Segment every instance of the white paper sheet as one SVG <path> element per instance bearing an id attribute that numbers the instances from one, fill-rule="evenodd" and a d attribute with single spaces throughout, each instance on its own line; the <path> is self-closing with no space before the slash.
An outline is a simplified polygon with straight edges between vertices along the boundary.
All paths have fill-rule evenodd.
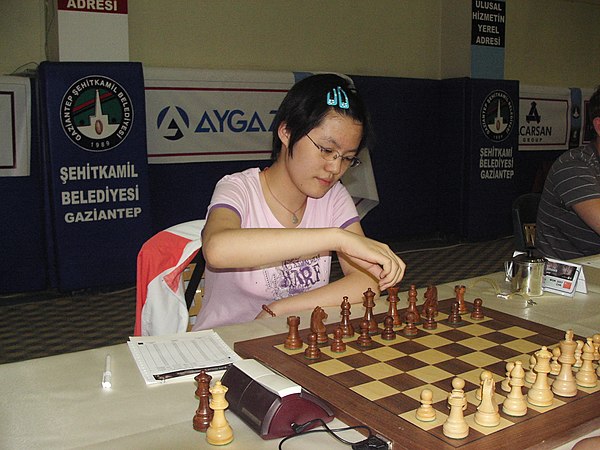
<path id="1" fill-rule="evenodd" d="M 146 383 L 150 384 L 163 383 L 192 378 L 198 374 L 202 369 L 212 372 L 224 371 L 231 363 L 242 359 L 212 330 L 206 330 L 198 332 L 163 336 L 130 337 L 128 345 L 132 355 Z"/>

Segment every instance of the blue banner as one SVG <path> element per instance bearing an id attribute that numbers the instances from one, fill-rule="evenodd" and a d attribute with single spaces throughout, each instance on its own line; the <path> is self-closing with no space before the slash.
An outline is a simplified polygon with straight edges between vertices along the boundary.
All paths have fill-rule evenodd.
<path id="1" fill-rule="evenodd" d="M 515 162 L 518 147 L 519 83 L 515 81 L 472 79 L 443 80 L 440 128 L 444 150 L 437 161 L 444 170 L 438 181 L 441 206 L 441 231 L 449 235 L 455 235 L 468 240 L 492 239 L 512 234 L 511 207 L 515 194 L 517 168 Z"/>
<path id="2" fill-rule="evenodd" d="M 466 156 L 466 184 L 464 192 L 465 212 L 462 234 L 470 239 L 484 239 L 510 235 L 512 231 L 511 206 L 515 196 L 515 154 L 518 147 L 519 85 L 518 81 L 486 80 L 471 80 L 470 98 L 471 98 L 470 130 L 470 147 Z"/>
<path id="3" fill-rule="evenodd" d="M 143 72 L 140 63 L 45 63 L 40 64 L 39 77 L 45 152 L 49 254 L 54 266 L 51 274 L 54 284 L 61 290 L 70 291 L 85 288 L 134 283 L 137 251 L 150 234 L 150 221 Z"/>

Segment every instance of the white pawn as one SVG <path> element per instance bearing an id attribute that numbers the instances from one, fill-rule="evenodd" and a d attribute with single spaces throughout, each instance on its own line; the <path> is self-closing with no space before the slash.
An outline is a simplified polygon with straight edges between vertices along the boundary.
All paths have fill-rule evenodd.
<path id="1" fill-rule="evenodd" d="M 534 369 L 537 361 L 535 355 L 531 354 L 529 361 L 529 368 L 525 375 L 525 381 L 528 383 L 532 384 L 535 382 L 536 378 L 536 374 Z"/>
<path id="2" fill-rule="evenodd" d="M 521 361 L 516 361 L 510 375 L 511 383 L 511 390 L 507 397 L 504 401 L 502 410 L 505 414 L 518 417 L 523 416 L 527 413 L 527 406 L 526 399 L 522 392 L 522 387 L 524 384 L 525 373 Z"/>
<path id="3" fill-rule="evenodd" d="M 433 399 L 433 392 L 429 389 L 423 389 L 420 396 L 421 406 L 417 409 L 416 414 L 416 418 L 421 421 L 427 422 L 435 420 L 436 416 L 436 410 L 432 407 Z"/>
<path id="4" fill-rule="evenodd" d="M 233 440 L 233 432 L 225 416 L 224 411 L 229 405 L 225 398 L 228 388 L 222 385 L 220 381 L 217 381 L 213 387 L 209 389 L 212 396 L 210 402 L 210 408 L 215 412 L 206 433 L 206 439 L 209 444 L 214 445 L 225 445 L 229 443 Z"/>
<path id="5" fill-rule="evenodd" d="M 516 364 L 513 362 L 508 362 L 506 365 L 506 375 L 505 379 L 501 382 L 501 389 L 506 392 L 510 392 L 511 390 L 511 379 L 510 374 Z"/>
<path id="6" fill-rule="evenodd" d="M 551 369 L 550 374 L 555 376 L 559 374 L 560 373 L 561 365 L 558 361 L 559 357 L 560 357 L 561 351 L 559 346 L 557 346 L 553 348 L 552 353 L 552 360 L 550 364 Z"/>
<path id="7" fill-rule="evenodd" d="M 477 408 L 477 411 L 474 416 L 475 422 L 481 426 L 492 427 L 498 426 L 500 422 L 500 417 L 497 406 L 494 399 L 495 389 L 495 382 L 492 373 L 488 371 L 483 372 L 487 372 L 485 378 L 482 374 L 483 381 L 482 390 L 482 399 L 480 404 Z"/>
<path id="8" fill-rule="evenodd" d="M 586 342 L 583 347 L 582 356 L 582 364 L 575 377 L 577 385 L 584 387 L 592 388 L 597 385 L 598 377 L 593 367 L 594 347 L 592 338 L 588 337 Z"/>
<path id="9" fill-rule="evenodd" d="M 467 437 L 469 432 L 469 426 L 464 418 L 463 410 L 466 409 L 467 403 L 466 397 L 464 391 L 465 382 L 462 378 L 455 377 L 452 381 L 452 385 L 453 389 L 449 396 L 448 401 L 450 412 L 448 417 L 443 426 L 443 434 L 447 437 L 453 439 L 461 439 Z"/>

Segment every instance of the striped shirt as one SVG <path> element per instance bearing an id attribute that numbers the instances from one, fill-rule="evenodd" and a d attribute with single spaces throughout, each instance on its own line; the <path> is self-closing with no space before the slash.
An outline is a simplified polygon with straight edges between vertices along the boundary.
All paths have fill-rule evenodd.
<path id="1" fill-rule="evenodd" d="M 572 208 L 576 204 L 586 200 L 600 198 L 600 162 L 593 143 L 583 147 L 572 149 L 564 153 L 554 162 L 547 176 L 538 211 L 536 230 L 536 248 L 545 256 L 565 260 L 600 253 L 600 236 L 580 219 Z"/>

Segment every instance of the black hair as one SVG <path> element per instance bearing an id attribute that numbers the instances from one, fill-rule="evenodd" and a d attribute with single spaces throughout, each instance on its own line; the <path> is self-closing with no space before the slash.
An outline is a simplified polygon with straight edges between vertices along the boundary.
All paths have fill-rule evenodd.
<path id="1" fill-rule="evenodd" d="M 282 142 L 278 135 L 278 129 L 281 123 L 285 123 L 290 136 L 288 150 L 291 158 L 293 155 L 293 146 L 299 140 L 321 124 L 327 114 L 332 110 L 343 116 L 349 117 L 362 124 L 363 128 L 361 140 L 358 151 L 369 145 L 372 135 L 370 120 L 365 105 L 357 93 L 351 79 L 334 74 L 316 74 L 298 81 L 289 91 L 282 102 L 276 114 L 273 125 L 273 138 L 271 158 L 273 162 L 277 160 L 282 148 Z M 348 97 L 348 108 L 342 108 L 339 104 L 331 105 L 327 103 L 328 94 L 337 89 L 339 86 Z"/>
<path id="2" fill-rule="evenodd" d="M 593 124 L 593 120 L 598 117 L 600 117 L 600 86 L 598 86 L 595 91 L 590 98 L 587 111 L 590 127 L 592 133 L 592 137 L 598 137 L 598 135 Z"/>

